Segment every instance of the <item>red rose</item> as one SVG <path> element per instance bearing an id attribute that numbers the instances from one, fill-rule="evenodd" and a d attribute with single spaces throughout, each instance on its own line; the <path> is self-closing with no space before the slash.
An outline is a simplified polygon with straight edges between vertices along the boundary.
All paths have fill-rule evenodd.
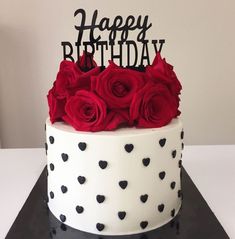
<path id="1" fill-rule="evenodd" d="M 66 114 L 63 118 L 67 123 L 73 126 L 76 130 L 83 131 L 98 131 L 103 130 L 104 126 L 104 120 L 106 119 L 107 111 L 106 105 L 105 102 L 92 92 L 91 92 L 84 90 L 78 90 L 75 95 L 69 98 L 66 104 L 65 108 Z"/>
<path id="2" fill-rule="evenodd" d="M 60 69 L 57 75 L 57 77 L 55 83 L 56 90 L 57 94 L 61 95 L 62 96 L 71 96 L 75 94 L 77 90 L 85 89 L 86 90 L 90 90 L 91 80 L 90 81 L 91 76 L 95 76 L 99 74 L 100 72 L 100 67 L 96 67 L 87 71 L 83 71 L 85 62 L 84 62 L 87 57 L 85 53 L 80 58 L 80 62 L 79 60 L 76 64 L 70 61 L 62 61 L 60 65 Z M 92 61 L 94 66 L 97 66 L 95 62 L 96 61 Z M 86 53 L 89 54 L 89 60 L 91 56 L 90 53 Z"/>
<path id="3" fill-rule="evenodd" d="M 170 90 L 172 94 L 177 95 L 179 94 L 182 88 L 182 87 L 174 71 L 173 70 L 173 66 L 167 63 L 165 59 L 162 59 L 160 53 L 157 53 L 157 54 L 151 66 L 148 66 L 146 69 L 146 73 L 151 76 L 154 81 L 157 82 L 161 82 L 167 86 Z"/>
<path id="4" fill-rule="evenodd" d="M 77 64 L 79 68 L 83 71 L 86 71 L 91 69 L 97 67 L 97 63 L 95 62 L 93 58 L 93 54 L 85 51 L 83 51 L 83 55 L 79 57 L 79 59 L 76 64 Z"/>
<path id="5" fill-rule="evenodd" d="M 99 75 L 100 71 L 100 67 L 96 67 L 86 72 L 83 72 L 78 78 L 78 85 L 76 90 L 80 90 L 82 89 L 90 91 L 91 87 L 91 79 L 94 75 L 95 76 Z"/>
<path id="6" fill-rule="evenodd" d="M 144 73 L 133 70 L 128 69 L 124 69 L 116 65 L 110 61 L 110 65 L 100 74 L 98 76 L 91 79 L 91 90 L 96 91 L 99 96 L 104 99 L 110 109 L 116 108 L 120 109 L 129 107 L 129 106 L 134 94 L 141 88 L 143 87 L 144 83 Z"/>
<path id="7" fill-rule="evenodd" d="M 177 103 L 174 96 L 172 96 L 169 90 L 165 85 L 160 83 L 156 84 L 149 82 L 146 86 L 134 95 L 130 108 L 130 118 L 131 122 L 135 122 L 137 125 L 137 127 L 150 128 L 160 127 L 165 125 L 169 123 L 177 114 Z"/>
<path id="8" fill-rule="evenodd" d="M 113 110 L 109 112 L 104 122 L 104 130 L 114 130 L 118 128 L 119 127 L 123 126 L 127 126 L 129 123 L 129 115 L 128 110 Z"/>
<path id="9" fill-rule="evenodd" d="M 55 89 L 57 94 L 65 97 L 74 94 L 79 84 L 78 82 L 78 78 L 82 73 L 82 72 L 77 66 L 75 63 L 68 61 L 62 61 L 60 65 L 60 69 L 57 75 L 57 77 L 55 83 Z"/>
<path id="10" fill-rule="evenodd" d="M 54 122 L 62 119 L 62 118 L 65 114 L 65 110 L 64 110 L 66 102 L 66 98 L 58 96 L 55 91 L 55 90 L 54 86 L 49 92 L 47 96 L 48 103 L 49 107 L 49 111 L 50 119 L 51 123 L 55 123 Z"/>

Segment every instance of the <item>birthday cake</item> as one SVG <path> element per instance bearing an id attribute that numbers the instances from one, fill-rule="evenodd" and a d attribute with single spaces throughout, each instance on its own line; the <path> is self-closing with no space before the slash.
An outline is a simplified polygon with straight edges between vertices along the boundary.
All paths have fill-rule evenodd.
<path id="1" fill-rule="evenodd" d="M 61 62 L 56 79 L 48 94 L 49 116 L 46 122 L 46 150 L 48 162 L 48 185 L 49 209 L 61 222 L 79 230 L 96 234 L 109 235 L 123 235 L 139 233 L 157 228 L 169 222 L 178 212 L 181 206 L 182 199 L 181 186 L 181 174 L 183 141 L 184 133 L 182 124 L 179 118 L 179 96 L 181 89 L 181 85 L 171 65 L 157 52 L 152 64 L 138 68 L 117 66 L 111 58 L 107 67 L 99 67 L 93 57 L 93 53 L 84 52 L 76 62 L 65 60 Z"/>

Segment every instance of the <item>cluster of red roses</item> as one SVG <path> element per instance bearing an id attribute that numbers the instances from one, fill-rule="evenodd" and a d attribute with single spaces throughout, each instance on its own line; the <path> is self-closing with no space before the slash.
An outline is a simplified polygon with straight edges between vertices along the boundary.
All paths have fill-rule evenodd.
<path id="1" fill-rule="evenodd" d="M 175 74 L 172 66 L 165 61 L 158 52 L 155 58 L 152 65 L 146 67 L 144 72 L 120 67 L 110 61 L 108 67 L 102 71 L 93 60 L 92 64 L 96 66 L 88 71 L 83 71 L 85 54 L 75 63 L 68 61 L 61 61 L 60 68 L 56 80 L 48 94 L 48 99 L 50 119 L 52 123 L 62 120 L 73 126 L 76 130 L 83 131 L 91 131 L 114 130 L 119 127 L 124 126 L 133 126 L 145 128 L 151 128 L 164 126 L 180 114 L 179 108 L 179 95 L 182 87 Z"/>

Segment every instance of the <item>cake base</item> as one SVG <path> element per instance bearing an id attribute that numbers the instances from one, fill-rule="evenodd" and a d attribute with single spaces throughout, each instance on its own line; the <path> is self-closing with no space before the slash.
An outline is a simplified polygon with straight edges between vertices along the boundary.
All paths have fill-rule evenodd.
<path id="1" fill-rule="evenodd" d="M 153 239 L 160 238 L 195 239 L 202 238 L 225 239 L 229 238 L 224 230 L 200 193 L 184 169 L 183 170 L 182 185 L 183 199 L 182 208 L 175 218 L 165 225 L 157 229 L 144 233 L 125 236 L 98 236 L 90 233 L 82 232 L 67 226 L 56 219 L 47 206 L 47 181 L 46 170 L 45 168 L 41 175 L 12 226 L 7 234 L 6 239 L 47 239 L 51 238 L 66 239 L 114 239 Z"/>

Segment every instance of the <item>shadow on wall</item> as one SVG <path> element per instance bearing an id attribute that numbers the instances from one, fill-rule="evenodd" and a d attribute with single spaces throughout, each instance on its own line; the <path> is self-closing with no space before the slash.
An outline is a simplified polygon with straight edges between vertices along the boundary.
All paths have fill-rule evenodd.
<path id="1" fill-rule="evenodd" d="M 0 132 L 2 144 L 2 147 L 33 147 L 40 142 L 40 135 L 34 134 L 37 132 L 44 131 L 40 129 L 40 115 L 43 116 L 43 108 L 42 110 L 40 95 L 42 84 L 40 84 L 40 61 L 39 52 L 37 45 L 39 39 L 24 28 L 13 28 L 8 26 L 4 28 L 1 25 L 0 30 L 0 81 Z"/>

